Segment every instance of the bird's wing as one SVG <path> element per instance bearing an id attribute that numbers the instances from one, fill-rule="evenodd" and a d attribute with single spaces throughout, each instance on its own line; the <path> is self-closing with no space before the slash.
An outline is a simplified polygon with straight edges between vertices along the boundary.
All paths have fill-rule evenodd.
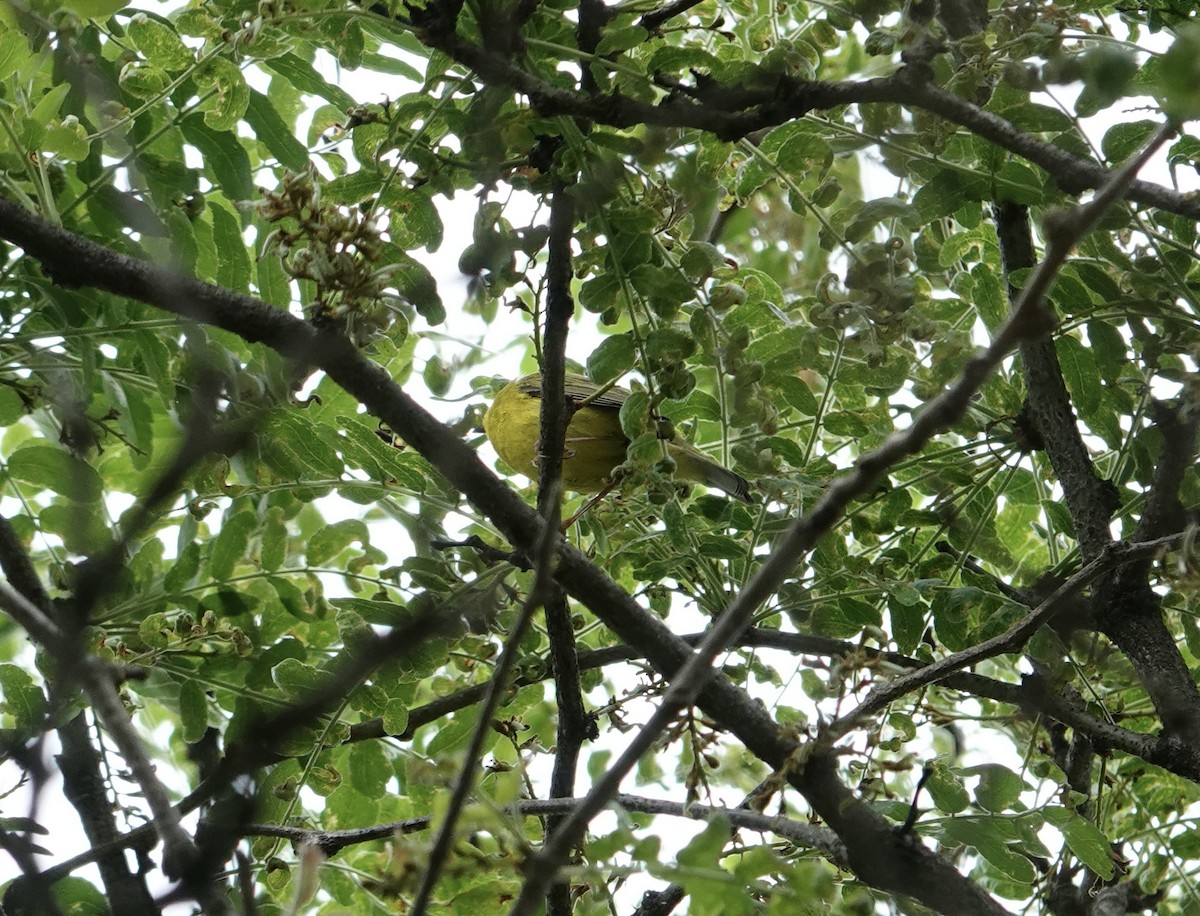
<path id="1" fill-rule="evenodd" d="M 572 373 L 566 373 L 564 381 L 565 395 L 575 402 L 582 402 L 598 390 L 599 386 L 582 376 Z M 628 389 L 614 385 L 598 397 L 589 400 L 587 406 L 619 410 L 631 394 Z M 526 394 L 538 398 L 542 396 L 542 381 L 540 375 L 534 375 L 521 380 L 518 384 L 519 389 Z"/>

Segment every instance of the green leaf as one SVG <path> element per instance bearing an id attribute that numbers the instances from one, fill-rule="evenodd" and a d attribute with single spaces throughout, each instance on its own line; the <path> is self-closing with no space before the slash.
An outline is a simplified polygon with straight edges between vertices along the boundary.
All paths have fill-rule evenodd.
<path id="1" fill-rule="evenodd" d="M 193 76 L 203 100 L 200 106 L 205 125 L 214 131 L 231 131 L 246 113 L 250 99 L 250 92 L 243 73 L 237 65 L 223 57 L 210 57 L 196 69 Z"/>
<path id="2" fill-rule="evenodd" d="M 362 54 L 362 67 L 373 72 L 389 74 L 402 77 L 418 84 L 424 80 L 422 74 L 413 66 L 397 56 L 379 54 L 364 50 Z"/>
<path id="3" fill-rule="evenodd" d="M 330 603 L 340 610 L 353 611 L 369 624 L 381 626 L 396 626 L 408 618 L 408 612 L 403 606 L 394 602 L 359 598 L 333 598 Z"/>
<path id="4" fill-rule="evenodd" d="M 277 570 L 282 566 L 286 558 L 288 546 L 288 530 L 281 507 L 275 506 L 268 510 L 261 526 L 261 544 L 260 561 L 263 568 L 267 570 Z"/>
<path id="5" fill-rule="evenodd" d="M 794 363 L 802 351 L 802 347 L 812 332 L 810 328 L 796 327 L 787 327 L 754 341 L 748 349 L 747 353 L 750 359 L 772 365 L 774 372 L 786 372 L 789 367 L 802 368 Z"/>
<path id="6" fill-rule="evenodd" d="M 1129 344 L 1118 329 L 1105 321 L 1094 320 L 1087 323 L 1087 334 L 1091 352 L 1100 375 L 1105 381 L 1112 382 L 1117 380 L 1129 365 L 1127 357 Z"/>
<path id="7" fill-rule="evenodd" d="M 1059 828 L 1067 845 L 1071 851 L 1083 864 L 1105 880 L 1112 878 L 1115 869 L 1111 844 L 1103 832 L 1094 824 L 1077 813 L 1065 808 L 1054 806 L 1041 810 L 1048 822 Z"/>
<path id="8" fill-rule="evenodd" d="M 193 582 L 199 570 L 200 562 L 200 545 L 193 541 L 188 543 L 182 548 L 176 561 L 170 569 L 164 575 L 163 587 L 167 594 L 174 594 Z"/>
<path id="9" fill-rule="evenodd" d="M 1160 91 L 1165 111 L 1172 118 L 1178 121 L 1190 120 L 1200 116 L 1200 27 L 1193 23 L 1185 23 L 1177 31 L 1175 41 L 1161 59 L 1161 84 Z"/>
<path id="10" fill-rule="evenodd" d="M 165 649 L 169 644 L 173 631 L 164 613 L 156 612 L 145 616 L 138 625 L 138 638 L 148 649 Z"/>
<path id="11" fill-rule="evenodd" d="M 91 143 L 86 129 L 75 116 L 71 115 L 59 122 L 48 126 L 43 136 L 42 147 L 45 152 L 55 153 L 61 158 L 78 162 L 87 158 L 91 149 Z"/>
<path id="12" fill-rule="evenodd" d="M 1067 507 L 1062 502 L 1046 500 L 1041 503 L 1041 507 L 1055 527 L 1057 532 L 1070 536 L 1074 536 L 1074 522 Z"/>
<path id="13" fill-rule="evenodd" d="M 906 605 L 893 598 L 889 598 L 889 614 L 892 626 L 892 635 L 900 652 L 910 654 L 916 649 L 924 632 L 927 621 L 927 613 L 923 604 L 912 606 Z"/>
<path id="14" fill-rule="evenodd" d="M 121 69 L 121 75 L 118 79 L 119 87 L 135 98 L 146 100 L 161 97 L 170 85 L 170 74 L 161 68 L 138 60 L 132 60 Z"/>
<path id="15" fill-rule="evenodd" d="M 272 679 L 275 684 L 286 691 L 294 697 L 298 695 L 314 689 L 322 682 L 322 676 L 317 669 L 294 658 L 287 658 L 272 668 Z"/>
<path id="16" fill-rule="evenodd" d="M 216 182 L 229 200 L 234 202 L 250 200 L 255 194 L 251 173 L 249 156 L 233 134 L 212 129 L 201 115 L 193 114 L 180 120 L 180 127 L 186 140 L 201 152 L 207 167 L 211 170 Z"/>
<path id="17" fill-rule="evenodd" d="M 300 142 L 279 113 L 269 97 L 250 88 L 245 119 L 257 138 L 284 167 L 298 172 L 304 170 L 309 164 L 309 150 Z"/>
<path id="18" fill-rule="evenodd" d="M 1002 818 L 984 818 L 963 817 L 946 819 L 941 822 L 942 832 L 953 841 L 974 847 L 987 862 L 1009 878 L 1023 885 L 1031 885 L 1036 878 L 1036 873 L 1030 860 L 1018 851 L 1013 833 Z"/>
<path id="19" fill-rule="evenodd" d="M 261 605 L 261 601 L 256 597 L 245 592 L 239 592 L 228 588 L 224 588 L 208 594 L 199 603 L 201 614 L 210 611 L 222 618 L 229 618 L 252 613 Z"/>
<path id="20" fill-rule="evenodd" d="M 716 866 L 730 840 L 730 825 L 727 819 L 719 815 L 713 815 L 706 823 L 703 830 L 690 840 L 678 854 L 677 859 L 680 865 L 692 868 L 700 868 Z"/>
<path id="21" fill-rule="evenodd" d="M 270 441 L 266 447 L 270 449 L 286 448 L 291 458 L 300 464 L 298 477 L 311 476 L 319 479 L 336 480 L 341 478 L 344 468 L 343 462 L 331 437 L 325 434 L 319 421 L 306 412 L 294 410 L 276 411 L 269 427 Z"/>
<path id="22" fill-rule="evenodd" d="M 124 0 L 63 0 L 63 7 L 70 10 L 87 19 L 105 19 L 130 5 Z"/>
<path id="23" fill-rule="evenodd" d="M 251 535 L 257 529 L 258 521 L 255 513 L 248 510 L 237 512 L 225 518 L 218 533 L 212 541 L 208 570 L 210 575 L 217 581 L 223 581 L 231 577 L 236 566 L 246 558 Z"/>
<path id="24" fill-rule="evenodd" d="M 356 543 L 366 546 L 369 542 L 369 534 L 366 526 L 362 521 L 355 519 L 348 519 L 322 527 L 309 538 L 306 547 L 306 554 L 309 564 L 316 566 L 325 565 L 351 544 Z"/>
<path id="25" fill-rule="evenodd" d="M 796 409 L 803 417 L 816 417 L 819 411 L 819 402 L 809 386 L 804 380 L 794 376 L 786 376 L 772 379 L 771 386 L 780 392 L 787 404 Z"/>
<path id="26" fill-rule="evenodd" d="M 62 83 L 45 92 L 30 112 L 30 120 L 39 125 L 44 125 L 57 118 L 61 107 L 71 87 L 66 83 Z"/>
<path id="27" fill-rule="evenodd" d="M 394 775 L 394 771 L 391 764 L 378 742 L 359 742 L 351 748 L 349 755 L 349 782 L 354 789 L 365 796 L 373 799 L 382 797 Z"/>
<path id="28" fill-rule="evenodd" d="M 615 305 L 623 291 L 622 285 L 618 277 L 610 274 L 602 274 L 585 281 L 580 288 L 578 297 L 580 305 L 585 309 L 594 313 L 600 313 Z"/>
<path id="29" fill-rule="evenodd" d="M 127 34 L 136 49 L 151 63 L 169 72 L 178 72 L 191 66 L 196 62 L 193 54 L 174 31 L 162 22 L 143 13 L 136 13 L 127 23 Z"/>
<path id="30" fill-rule="evenodd" d="M 680 258 L 680 267 L 690 279 L 697 282 L 708 278 L 716 270 L 725 263 L 724 255 L 715 245 L 702 241 L 693 241 Z"/>
<path id="31" fill-rule="evenodd" d="M 596 349 L 592 351 L 587 360 L 588 375 L 599 384 L 604 384 L 615 379 L 618 379 L 634 366 L 636 355 L 633 339 L 628 333 L 604 338 Z"/>
<path id="32" fill-rule="evenodd" d="M 256 281 L 258 295 L 265 302 L 285 309 L 292 301 L 291 281 L 283 269 L 280 259 L 273 254 L 265 253 L 257 262 Z"/>
<path id="33" fill-rule="evenodd" d="M 1025 787 L 1020 776 L 1001 764 L 985 764 L 962 770 L 963 776 L 978 775 L 980 779 L 975 791 L 976 802 L 984 809 L 996 813 L 1009 809 L 1015 805 Z"/>
<path id="34" fill-rule="evenodd" d="M 475 726 L 476 717 L 459 713 L 448 720 L 443 719 L 441 724 L 430 741 L 425 753 L 432 757 L 454 750 L 466 742 Z"/>
<path id="35" fill-rule="evenodd" d="M 999 274 L 991 264 L 979 263 L 971 269 L 971 276 L 974 282 L 973 302 L 989 332 L 994 334 L 1004 324 L 1009 314 L 1009 306 L 1005 287 Z"/>
<path id="36" fill-rule="evenodd" d="M 12 479 L 60 494 L 78 502 L 91 502 L 99 499 L 104 492 L 104 484 L 99 474 L 89 464 L 61 449 L 42 445 L 29 445 L 14 452 L 8 460 L 7 472 Z"/>
<path id="37" fill-rule="evenodd" d="M 427 268 L 406 254 L 402 254 L 393 260 L 388 269 L 389 282 L 395 289 L 400 297 L 410 303 L 428 324 L 436 326 L 443 323 L 446 318 L 446 310 L 438 292 L 436 282 Z"/>
<path id="38" fill-rule="evenodd" d="M 180 737 L 187 743 L 197 743 L 204 735 L 208 726 L 208 701 L 203 687 L 196 680 L 186 680 L 180 687 L 179 705 L 180 711 Z"/>
<path id="39" fill-rule="evenodd" d="M 926 222 L 946 216 L 956 211 L 968 200 L 984 200 L 988 193 L 985 179 L 981 176 L 962 174 L 956 171 L 946 170 L 938 173 L 930 180 L 921 185 L 913 197 L 912 204 L 922 220 Z"/>
<path id="40" fill-rule="evenodd" d="M 19 72 L 33 59 L 26 39 L 23 33 L 17 29 L 0 29 L 0 73 L 10 74 Z"/>
<path id="41" fill-rule="evenodd" d="M 329 202 L 351 205 L 375 198 L 379 193 L 382 178 L 378 172 L 371 169 L 361 169 L 355 172 L 340 176 L 326 183 L 322 190 L 322 198 Z"/>
<path id="42" fill-rule="evenodd" d="M 886 221 L 897 220 L 903 224 L 916 227 L 925 220 L 914 205 L 903 199 L 891 197 L 866 201 L 856 207 L 857 213 L 844 230 L 846 239 L 851 242 L 862 240 L 873 228 Z"/>
<path id="43" fill-rule="evenodd" d="M 399 247 L 410 250 L 421 246 L 432 253 L 440 247 L 443 239 L 443 225 L 437 208 L 428 194 L 418 191 L 406 191 L 399 193 L 388 191 L 383 200 L 391 210 L 390 225 L 392 240 Z"/>
<path id="44" fill-rule="evenodd" d="M 326 81 L 310 64 L 293 54 L 289 53 L 263 61 L 263 65 L 286 79 L 295 89 L 323 97 L 343 112 L 347 112 L 356 106 L 356 100 L 342 89 Z"/>
<path id="45" fill-rule="evenodd" d="M 6 385 L 0 385 L 0 427 L 6 427 L 20 419 L 25 413 L 25 403 L 15 389 Z"/>
<path id="46" fill-rule="evenodd" d="M 930 766 L 930 774 L 925 783 L 925 787 L 938 809 L 949 814 L 955 814 L 964 810 L 969 805 L 969 796 L 960 779 L 944 764 L 936 762 Z"/>
<path id="47" fill-rule="evenodd" d="M 605 56 L 620 53 L 642 45 L 647 39 L 649 34 L 644 27 L 637 25 L 628 25 L 617 28 L 604 29 L 600 42 L 596 45 L 595 54 Z"/>
<path id="48" fill-rule="evenodd" d="M 208 209 L 213 221 L 214 241 L 219 252 L 217 279 L 218 285 L 249 294 L 252 269 L 247 248 L 243 239 L 239 218 L 217 201 L 213 201 Z"/>
<path id="49" fill-rule="evenodd" d="M 392 699 L 386 703 L 382 717 L 384 730 L 389 735 L 398 736 L 404 734 L 407 729 L 409 720 L 409 704 L 402 700 Z"/>
<path id="50" fill-rule="evenodd" d="M 1158 122 L 1147 120 L 1117 123 L 1106 131 L 1101 144 L 1102 150 L 1106 159 L 1115 166 L 1120 165 L 1137 152 L 1159 127 Z"/>
<path id="51" fill-rule="evenodd" d="M 1055 340 L 1055 348 L 1067 387 L 1081 414 L 1086 415 L 1095 410 L 1099 404 L 1102 390 L 1099 384 L 1099 371 L 1092 351 L 1074 336 L 1063 336 Z"/>
<path id="52" fill-rule="evenodd" d="M 1031 205 L 1041 202 L 1043 196 L 1043 186 L 1041 177 L 1034 169 L 1022 162 L 1012 158 L 994 176 L 997 200 L 1004 202 Z"/>
<path id="53" fill-rule="evenodd" d="M 42 688 L 36 684 L 28 673 L 16 665 L 8 664 L 0 664 L 0 707 L 7 714 L 13 717 L 16 729 L 31 730 L 38 728 L 45 713 L 47 704 Z"/>
<path id="54" fill-rule="evenodd" d="M 62 913 L 72 916 L 110 916 L 111 910 L 109 903 L 105 896 L 96 886 L 86 879 L 78 877 L 66 877 L 55 882 L 52 886 L 53 895 Z M 82 5 L 99 7 L 110 6 L 97 0 Z M 118 9 L 124 6 L 123 2 Z"/>

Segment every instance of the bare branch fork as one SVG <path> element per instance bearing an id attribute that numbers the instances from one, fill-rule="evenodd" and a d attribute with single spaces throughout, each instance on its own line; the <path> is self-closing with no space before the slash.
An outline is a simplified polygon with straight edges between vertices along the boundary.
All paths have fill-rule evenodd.
<path id="1" fill-rule="evenodd" d="M 1102 554 L 1065 581 L 1035 609 L 1003 633 L 873 688 L 867 698 L 855 709 L 826 726 L 821 733 L 821 743 L 831 745 L 871 716 L 879 712 L 900 697 L 942 680 L 966 667 L 1001 654 L 1018 651 L 1040 627 L 1050 622 L 1068 600 L 1101 575 L 1119 565 L 1159 554 L 1176 546 L 1182 541 L 1184 535 L 1178 534 L 1140 543 L 1112 545 Z"/>

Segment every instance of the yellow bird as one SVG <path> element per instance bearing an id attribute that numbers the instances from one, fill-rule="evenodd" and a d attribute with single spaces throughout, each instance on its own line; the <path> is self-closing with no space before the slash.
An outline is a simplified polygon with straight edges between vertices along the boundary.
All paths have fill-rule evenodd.
<path id="1" fill-rule="evenodd" d="M 594 397 L 600 387 L 583 376 L 568 372 L 565 377 L 565 395 L 577 405 L 587 401 L 575 411 L 566 433 L 562 480 L 565 488 L 582 493 L 605 491 L 613 485 L 612 473 L 625 459 L 628 440 L 621 427 L 618 411 L 631 394 L 628 389 L 615 386 Z M 535 480 L 538 476 L 537 456 L 540 433 L 541 374 L 536 372 L 509 383 L 496 395 L 483 420 L 484 429 L 495 450 L 510 467 Z M 713 461 L 677 436 L 668 442 L 667 451 L 676 464 L 675 477 L 718 488 L 743 502 L 752 503 L 749 481 Z"/>

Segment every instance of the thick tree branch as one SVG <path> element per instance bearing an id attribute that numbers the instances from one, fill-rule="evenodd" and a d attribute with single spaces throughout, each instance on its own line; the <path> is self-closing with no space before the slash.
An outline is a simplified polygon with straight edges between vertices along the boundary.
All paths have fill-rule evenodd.
<path id="1" fill-rule="evenodd" d="M 1152 736 L 1139 734 L 1092 715 L 1072 694 L 1047 684 L 1038 675 L 1029 675 L 1018 685 L 967 672 L 955 672 L 939 680 L 942 687 L 1016 707 L 1030 717 L 1055 721 L 1087 735 L 1095 744 L 1139 758 L 1188 779 L 1200 782 L 1200 748 L 1175 736 Z M 903 668 L 920 669 L 929 663 L 899 653 L 879 650 L 832 638 L 757 628 L 742 633 L 738 646 L 776 649 L 785 652 L 851 660 L 857 659 L 863 667 L 877 668 L 880 663 Z M 54 881 L 113 851 L 154 842 L 153 824 L 135 829 L 45 871 L 44 879 Z M 478 703 L 489 685 L 481 684 L 411 710 L 408 727 L 399 739 L 411 738 L 414 732 L 454 711 Z M 630 645 L 619 645 L 580 654 L 581 668 L 588 669 L 642 658 L 641 653 Z M 380 718 L 352 726 L 348 742 L 377 739 L 386 736 Z M 181 817 L 195 810 L 212 795 L 202 787 L 177 804 Z M 692 646 L 698 644 L 705 634 L 692 634 L 680 637 Z M 512 683 L 519 687 L 539 682 L 542 678 L 518 678 Z M 417 818 L 413 822 L 427 823 L 428 818 Z"/>
<path id="2" fill-rule="evenodd" d="M 1179 495 L 1185 473 L 1193 466 L 1196 457 L 1198 428 L 1200 418 L 1190 406 L 1156 404 L 1152 414 L 1156 427 L 1161 432 L 1162 447 L 1134 538 L 1140 540 L 1162 536 L 1181 529 L 1185 523 L 1184 514 Z"/>
<path id="3" fill-rule="evenodd" d="M 722 85 L 705 77 L 697 87 L 679 87 L 657 102 L 644 102 L 615 91 L 599 95 L 568 88 L 535 77 L 505 56 L 492 53 L 457 34 L 452 28 L 424 29 L 425 40 L 492 84 L 506 85 L 528 97 L 532 106 L 544 115 L 567 115 L 621 128 L 640 125 L 701 129 L 730 142 L 820 110 L 829 110 L 852 104 L 891 103 L 923 108 L 1044 169 L 1066 193 L 1075 194 L 1107 185 L 1114 173 L 1095 162 L 1082 159 L 933 84 L 923 66 L 902 67 L 894 76 L 851 82 L 809 81 L 763 71 L 756 86 Z M 1200 201 L 1153 183 L 1133 180 L 1122 191 L 1129 201 L 1200 220 Z"/>
<path id="4" fill-rule="evenodd" d="M 1048 691 L 1039 677 L 1029 675 L 1022 684 L 1004 682 L 970 672 L 956 671 L 937 677 L 936 682 L 945 688 L 1015 706 L 1033 718 L 1045 716 L 1086 734 L 1096 742 L 1154 764 L 1183 777 L 1200 783 L 1200 745 L 1195 747 L 1173 736 L 1155 737 L 1134 732 L 1097 717 L 1058 692 Z M 758 627 L 741 633 L 735 646 L 774 649 L 798 655 L 808 655 L 857 662 L 864 668 L 877 669 L 881 663 L 892 667 L 920 670 L 931 663 L 895 652 L 874 649 L 833 638 L 786 632 Z M 479 702 L 487 688 L 484 683 L 447 695 L 410 711 L 405 732 L 390 736 L 402 740 L 411 739 L 417 730 L 457 710 Z M 579 664 L 585 670 L 643 658 L 643 653 L 631 645 L 621 645 L 580 653 Z M 374 740 L 388 736 L 379 718 L 352 725 L 347 742 Z M 691 646 L 698 645 L 705 634 L 690 634 L 680 637 Z M 540 676 L 514 680 L 514 686 L 526 686 L 544 679 Z"/>
<path id="5" fill-rule="evenodd" d="M 58 761 L 65 795 L 76 811 L 89 841 L 93 846 L 116 839 L 119 834 L 101 768 L 99 755 L 93 745 L 83 712 L 71 717 L 57 729 L 62 748 Z M 54 606 L 18 536 L 6 518 L 0 517 L 0 570 L 30 606 L 40 611 L 47 623 L 53 623 L 56 615 Z M 96 859 L 101 878 L 116 916 L 142 916 L 158 912 L 144 879 L 130 870 L 124 855 L 118 851 Z M 60 703 L 69 701 L 75 690 L 66 683 L 71 679 L 72 666 L 64 665 L 64 678 L 51 685 L 56 700 Z M 49 649 L 65 648 L 66 642 L 56 637 Z"/>
<path id="6" fill-rule="evenodd" d="M 63 751 L 58 758 L 58 767 L 63 779 L 64 794 L 78 813 L 89 843 L 93 847 L 115 839 L 120 835 L 113 814 L 113 805 L 101 774 L 100 759 L 91 739 L 84 714 L 80 713 L 58 729 Z M 126 857 L 119 851 L 98 858 L 97 863 L 114 916 L 156 916 L 160 911 L 150 894 L 144 878 L 130 870 Z"/>
<path id="7" fill-rule="evenodd" d="M 1028 414 L 1045 446 L 1050 462 L 1063 486 L 1064 494 L 1085 559 L 1095 559 L 1111 542 L 1109 520 L 1116 507 L 1116 495 L 1109 484 L 1098 477 L 1079 430 L 1075 414 L 1052 340 L 1023 341 L 1020 352 L 1027 393 Z M 998 237 L 1006 275 L 1034 266 L 1035 259 L 1027 208 L 1005 204 L 995 206 Z M 1011 295 L 1019 295 L 1019 290 L 1010 286 Z"/>
<path id="8" fill-rule="evenodd" d="M 575 207 L 568 189 L 559 183 L 556 187 L 551 205 L 546 284 L 546 302 L 542 434 L 559 445 L 541 473 L 553 469 L 555 481 L 561 472 L 565 432 L 572 406 L 566 403 L 564 376 L 566 340 L 574 308 L 571 286 L 573 271 L 572 245 Z M 577 761 L 583 741 L 597 736 L 597 730 L 585 707 L 580 684 L 575 636 L 565 595 L 554 585 L 554 592 L 546 602 L 546 623 L 558 710 L 556 753 L 550 791 L 551 797 L 573 796 Z M 557 523 L 558 487 L 547 490 L 545 481 L 539 481 L 539 506 L 545 518 Z M 548 515 L 548 498 L 554 498 L 556 515 Z M 550 411 L 549 404 L 557 405 L 558 410 Z M 547 397 L 548 392 L 557 392 L 556 396 Z"/>
<path id="9" fill-rule="evenodd" d="M 1128 656 L 1167 729 L 1191 740 L 1200 740 L 1200 692 L 1162 618 L 1161 602 L 1148 583 L 1145 564 L 1114 569 L 1096 588 L 1092 611 L 1098 627 Z M 1031 416 L 1061 485 L 1085 561 L 1096 558 L 1113 542 L 1108 522 L 1117 506 L 1117 496 L 1112 487 L 1097 476 L 1078 429 L 1070 399 L 1053 348 L 1044 342 L 1027 342 L 1021 347 Z M 1155 149 L 1174 131 L 1168 123 L 1121 169 L 1091 203 L 1048 221 L 1046 262 L 1065 259 L 1070 248 L 1096 222 L 1104 206 L 1119 197 L 1121 182 L 1127 183 Z M 997 208 L 998 232 L 1007 272 L 1027 266 L 1032 247 L 1025 211 L 1010 206 Z M 1162 464 L 1164 499 L 1178 486 L 1177 458 Z M 1163 512 L 1153 501 L 1161 497 L 1152 494 L 1152 521 Z"/>

